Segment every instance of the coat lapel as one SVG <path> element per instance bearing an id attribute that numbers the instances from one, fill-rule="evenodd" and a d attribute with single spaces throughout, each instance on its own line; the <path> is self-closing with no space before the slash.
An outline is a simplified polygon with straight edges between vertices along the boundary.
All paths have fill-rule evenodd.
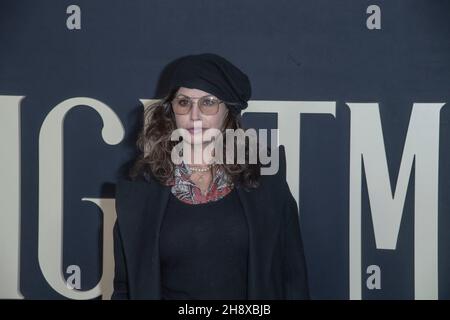
<path id="1" fill-rule="evenodd" d="M 242 205 L 243 210 L 247 220 L 249 236 L 248 269 L 248 281 L 247 279 L 248 285 L 247 291 L 248 299 L 257 299 L 257 294 L 259 291 L 259 286 L 261 278 L 261 274 L 259 273 L 257 268 L 258 264 L 256 250 L 257 252 L 257 242 L 254 240 L 256 239 L 258 230 L 255 227 L 256 218 L 253 214 L 256 212 L 252 206 L 251 196 L 251 192 L 245 191 L 241 186 L 237 186 L 236 189 Z"/>
<path id="2" fill-rule="evenodd" d="M 269 194 L 261 185 L 261 189 L 248 191 L 241 187 L 237 187 L 238 194 L 242 205 L 243 210 L 248 222 L 249 242 L 248 265 L 248 299 L 272 299 L 281 294 L 281 291 L 279 278 L 280 274 L 274 271 L 274 263 L 280 253 L 276 248 L 277 240 L 279 233 L 280 221 L 279 216 L 281 212 L 278 209 L 270 200 L 273 195 Z"/>
<path id="3" fill-rule="evenodd" d="M 142 227 L 140 232 L 137 236 L 137 242 L 136 247 L 141 248 L 141 252 L 137 255 L 136 272 L 136 285 L 140 296 L 146 299 L 161 299 L 161 277 L 159 247 L 159 240 L 160 230 L 169 197 L 170 187 L 160 185 L 153 181 L 150 183 L 145 183 L 139 186 L 146 189 L 146 203 L 141 218 L 138 222 Z"/>

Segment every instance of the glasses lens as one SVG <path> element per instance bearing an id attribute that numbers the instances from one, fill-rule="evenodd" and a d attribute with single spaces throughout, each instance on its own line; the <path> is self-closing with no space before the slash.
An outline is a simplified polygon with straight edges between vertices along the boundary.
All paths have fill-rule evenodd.
<path id="1" fill-rule="evenodd" d="M 173 100 L 173 104 L 174 112 L 177 114 L 185 114 L 189 112 L 190 110 L 192 101 L 190 99 L 186 98 L 183 98 L 179 97 L 181 98 L 176 98 Z"/>
<path id="2" fill-rule="evenodd" d="M 207 97 L 202 97 L 199 101 L 199 106 L 202 113 L 208 115 L 212 115 L 217 113 L 219 108 L 219 100 L 212 97 L 211 97 L 205 96 Z"/>

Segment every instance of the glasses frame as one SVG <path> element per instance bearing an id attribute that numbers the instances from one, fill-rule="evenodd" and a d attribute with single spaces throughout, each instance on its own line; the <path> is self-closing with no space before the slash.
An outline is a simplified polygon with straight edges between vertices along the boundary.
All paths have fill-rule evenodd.
<path id="1" fill-rule="evenodd" d="M 218 113 L 219 109 L 221 103 L 225 103 L 227 105 L 239 106 L 240 104 L 238 103 L 228 102 L 217 98 L 213 95 L 206 95 L 198 98 L 194 98 L 194 99 L 188 96 L 181 94 L 180 94 L 175 97 L 169 102 L 171 106 L 174 113 L 178 115 L 184 115 L 189 114 L 189 113 L 192 109 L 194 101 L 192 100 L 197 99 L 197 105 L 201 113 L 205 115 L 215 115 Z M 212 114 L 208 114 L 203 112 L 201 107 L 200 104 L 200 100 L 201 100 L 207 97 L 212 97 L 218 101 L 218 107 L 216 112 Z M 175 108 L 173 102 L 176 99 L 180 97 L 181 96 L 189 100 L 190 104 L 187 112 L 183 113 L 177 113 L 175 112 Z"/>

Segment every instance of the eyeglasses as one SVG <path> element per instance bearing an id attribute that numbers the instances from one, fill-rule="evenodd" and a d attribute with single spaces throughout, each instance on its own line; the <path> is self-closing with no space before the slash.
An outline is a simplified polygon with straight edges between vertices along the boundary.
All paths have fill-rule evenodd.
<path id="1" fill-rule="evenodd" d="M 209 115 L 214 115 L 218 112 L 220 103 L 224 103 L 232 105 L 237 105 L 239 104 L 226 102 L 218 99 L 211 95 L 207 95 L 199 98 L 197 104 L 202 114 Z M 180 95 L 175 98 L 171 102 L 174 113 L 180 115 L 184 115 L 189 113 L 193 106 L 193 102 L 191 98 L 183 95 Z"/>

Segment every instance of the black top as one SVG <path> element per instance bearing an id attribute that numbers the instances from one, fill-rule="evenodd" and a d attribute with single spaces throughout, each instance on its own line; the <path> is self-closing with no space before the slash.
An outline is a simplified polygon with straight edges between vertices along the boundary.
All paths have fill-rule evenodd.
<path id="1" fill-rule="evenodd" d="M 160 240 L 160 248 L 162 299 L 247 299 L 247 269 L 248 247 L 248 228 L 245 216 L 235 189 L 219 200 L 200 204 L 188 204 L 183 202 L 170 193 L 168 204 L 161 227 Z"/>

